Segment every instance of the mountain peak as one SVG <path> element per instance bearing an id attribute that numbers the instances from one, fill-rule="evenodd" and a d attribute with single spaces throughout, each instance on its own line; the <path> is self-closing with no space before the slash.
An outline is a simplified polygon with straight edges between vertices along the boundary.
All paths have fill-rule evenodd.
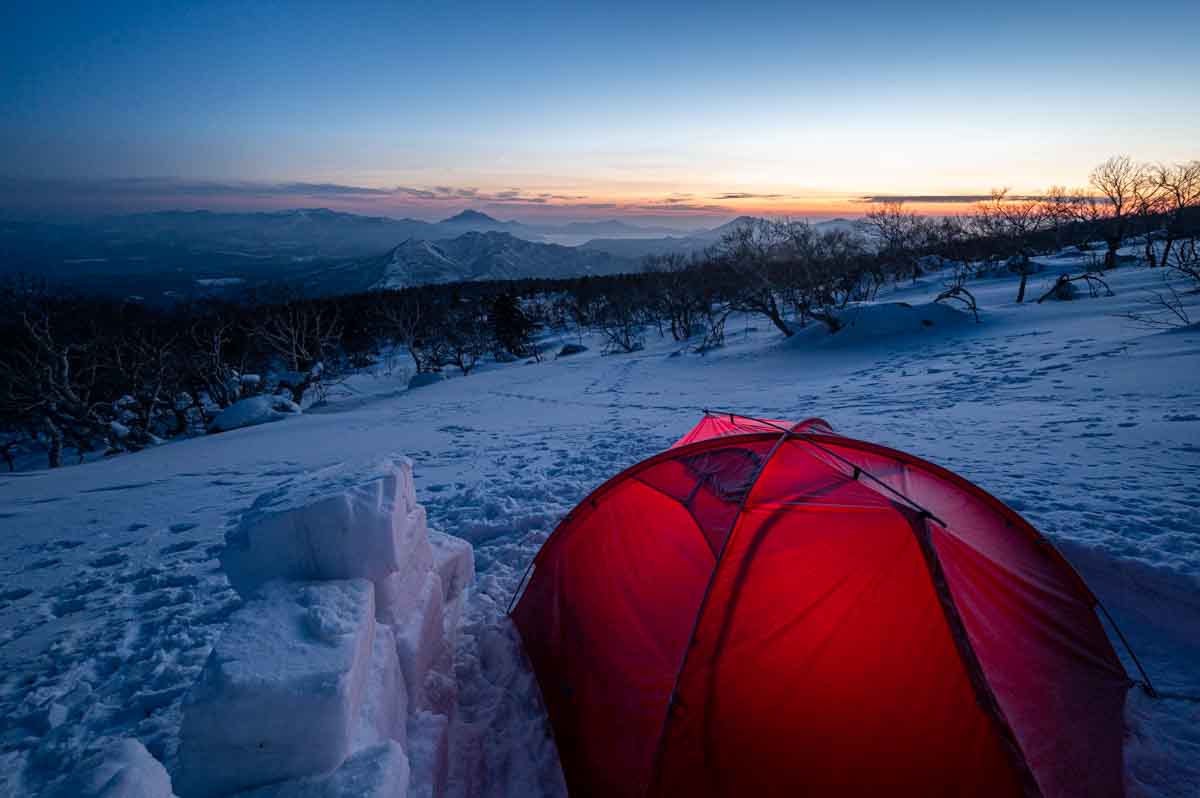
<path id="1" fill-rule="evenodd" d="M 498 220 L 484 213 L 471 209 L 466 209 L 455 215 L 446 219 L 442 220 L 441 224 L 502 224 Z"/>

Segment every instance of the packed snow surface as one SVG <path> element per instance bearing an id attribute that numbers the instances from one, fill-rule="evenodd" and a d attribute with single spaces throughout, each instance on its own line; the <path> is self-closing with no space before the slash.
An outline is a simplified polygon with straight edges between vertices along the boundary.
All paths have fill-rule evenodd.
<path id="1" fill-rule="evenodd" d="M 1153 332 L 1122 318 L 1160 284 L 1160 271 L 1125 266 L 1106 276 L 1116 296 L 1016 305 L 1014 277 L 972 281 L 982 320 L 929 303 L 942 287 L 936 274 L 851 311 L 856 322 L 831 339 L 816 326 L 786 340 L 761 319 L 731 320 L 726 347 L 700 356 L 649 333 L 645 350 L 629 355 L 602 356 L 602 341 L 584 336 L 585 351 L 537 364 L 496 364 L 408 393 L 406 373 L 355 376 L 331 402 L 281 424 L 257 425 L 63 470 L 0 475 L 0 547 L 4 571 L 0 597 L 0 795 L 55 794 L 84 778 L 92 795 L 158 794 L 157 759 L 174 778 L 181 774 L 180 731 L 183 698 L 204 675 L 210 653 L 234 614 L 253 611 L 255 599 L 240 596 L 218 565 L 228 535 L 255 534 L 247 519 L 285 514 L 292 496 L 321 494 L 344 473 L 397 451 L 414 460 L 416 491 L 433 529 L 469 540 L 474 551 L 434 534 L 429 556 L 442 592 L 423 566 L 393 573 L 376 593 L 399 605 L 443 601 L 459 628 L 452 661 L 455 680 L 426 679 L 412 701 L 404 745 L 387 741 L 361 748 L 332 775 L 290 781 L 255 794 L 313 796 L 408 794 L 465 796 L 562 795 L 565 791 L 544 713 L 505 610 L 530 559 L 565 513 L 608 476 L 671 445 L 707 406 L 774 418 L 824 417 L 840 432 L 912 452 L 955 470 L 1006 501 L 1059 545 L 1121 625 L 1160 691 L 1200 695 L 1200 328 Z M 1131 691 L 1127 705 L 1126 783 L 1132 796 L 1200 795 L 1200 704 Z M 394 667 L 438 675 L 428 627 L 396 627 L 396 648 L 414 653 Z M 338 610 L 312 628 L 348 641 L 367 616 Z M 1081 271 L 1082 256 L 1067 254 L 1031 281 L 1029 295 L 1040 297 L 1060 270 Z M 362 676 L 364 690 L 386 690 L 391 665 L 374 661 Z M 142 793 L 96 791 L 107 772 L 110 781 L 146 785 Z M 476 584 L 464 593 L 456 580 L 473 556 Z M 382 493 L 360 497 L 362 508 L 387 499 Z M 353 511 L 354 501 L 330 510 L 330 519 Z M 1200 297 L 1188 296 L 1193 319 L 1200 319 Z"/>

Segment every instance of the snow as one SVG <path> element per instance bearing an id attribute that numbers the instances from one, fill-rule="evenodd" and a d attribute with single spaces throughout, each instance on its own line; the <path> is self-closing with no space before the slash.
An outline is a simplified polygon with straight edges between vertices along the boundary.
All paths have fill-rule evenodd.
<path id="1" fill-rule="evenodd" d="M 390 626 L 378 623 L 372 650 L 364 699 L 354 748 L 359 749 L 378 742 L 392 740 L 404 745 L 406 741 L 408 710 L 408 690 L 399 667 L 395 636 Z"/>
<path id="2" fill-rule="evenodd" d="M 431 544 L 434 566 L 442 584 L 446 618 L 445 633 L 452 648 L 455 643 L 463 604 L 467 598 L 467 594 L 475 573 L 474 554 L 471 545 L 462 539 L 434 531 L 429 534 L 428 539 Z"/>
<path id="3" fill-rule="evenodd" d="M 409 379 L 408 388 L 413 389 L 434 385 L 446 379 L 446 375 L 440 372 L 417 372 Z"/>
<path id="4" fill-rule="evenodd" d="M 411 798 L 432 798 L 444 794 L 449 776 L 449 722 L 445 716 L 422 711 L 411 721 L 409 734 L 412 775 L 410 793 Z"/>
<path id="5" fill-rule="evenodd" d="M 375 582 L 399 570 L 419 547 L 427 547 L 425 509 L 416 505 L 410 461 L 402 459 L 394 463 L 386 461 L 358 471 L 351 469 L 326 469 L 260 495 L 227 538 L 221 561 L 231 583 L 244 597 L 253 593 L 260 585 L 272 579 L 317 580 L 362 577 Z"/>
<path id="6" fill-rule="evenodd" d="M 1016 277 L 1004 274 L 967 283 L 979 302 L 981 319 L 934 316 L 932 328 L 919 322 L 942 283 L 936 274 L 880 295 L 877 305 L 852 309 L 861 319 L 894 302 L 907 302 L 914 311 L 878 311 L 910 319 L 880 335 L 873 320 L 830 337 L 816 324 L 786 340 L 760 319 L 733 317 L 724 347 L 700 356 L 649 332 L 644 352 L 603 357 L 601 340 L 585 335 L 586 352 L 541 363 L 487 364 L 408 394 L 403 374 L 358 375 L 334 392 L 327 406 L 289 420 L 170 444 L 63 470 L 0 474 L 0 795 L 56 795 L 83 766 L 118 740 L 135 739 L 178 780 L 184 700 L 246 600 L 219 567 L 227 535 L 237 536 L 244 516 L 270 516 L 348 490 L 400 452 L 414 460 L 415 496 L 427 511 L 431 542 L 427 565 L 412 564 L 376 578 L 377 624 L 434 595 L 424 574 L 435 569 L 449 617 L 455 557 L 443 557 L 437 532 L 469 540 L 478 576 L 461 601 L 452 671 L 456 700 L 447 716 L 427 711 L 409 694 L 407 739 L 394 743 L 411 767 L 410 794 L 447 796 L 566 795 L 538 691 L 505 611 L 532 556 L 566 512 L 615 472 L 665 448 L 694 424 L 703 406 L 779 418 L 822 416 L 841 432 L 911 452 L 957 471 L 1010 504 L 1056 542 L 1117 620 L 1160 691 L 1200 695 L 1200 330 L 1149 331 L 1123 318 L 1161 284 L 1161 271 L 1123 265 L 1105 276 L 1116 296 L 1015 305 Z M 1200 705 L 1173 698 L 1155 700 L 1134 689 L 1127 705 L 1126 773 L 1130 796 L 1191 798 L 1200 793 Z M 275 785 L 279 795 L 333 795 L 367 750 L 362 707 L 353 717 L 353 753 L 333 774 Z M 1028 296 L 1039 297 L 1062 271 L 1081 272 L 1087 254 L 1066 253 L 1029 281 Z M 277 562 L 257 558 L 248 584 L 262 584 Z M 377 671 L 373 641 L 363 689 L 369 696 Z M 1192 318 L 1200 318 L 1200 295 L 1187 295 Z M 379 773 L 402 764 L 383 759 Z"/>
<path id="7" fill-rule="evenodd" d="M 281 420 L 302 413 L 301 408 L 290 400 L 282 396 L 272 395 L 261 395 L 246 398 L 238 401 L 223 410 L 211 420 L 208 426 L 208 432 L 217 433 Z"/>
<path id="8" fill-rule="evenodd" d="M 971 315 L 948 304 L 928 302 L 913 304 L 902 302 L 859 303 L 835 314 L 844 327 L 835 335 L 830 335 L 826 326 L 819 322 L 810 322 L 806 328 L 798 333 L 791 345 L 801 347 L 815 347 L 844 348 L 880 340 L 906 336 L 931 338 L 942 338 L 948 330 L 961 330 L 976 323 Z"/>
<path id="9" fill-rule="evenodd" d="M 205 287 L 225 287 L 241 285 L 246 281 L 242 278 L 232 277 L 226 277 L 222 278 L 198 278 L 195 280 L 196 284 Z"/>
<path id="10" fill-rule="evenodd" d="M 441 580 L 437 573 L 428 573 L 420 590 L 415 606 L 406 619 L 395 627 L 397 652 L 404 679 L 410 690 L 409 701 L 417 709 L 432 709 L 446 715 L 453 709 L 454 692 L 441 677 L 450 677 L 452 673 L 452 653 L 444 630 L 444 594 Z"/>
<path id="11" fill-rule="evenodd" d="M 116 741 L 84 763 L 68 782 L 60 794 L 65 798 L 156 798 L 172 798 L 173 794 L 169 775 L 163 765 L 153 758 L 140 742 L 129 738 Z"/>
<path id="12" fill-rule="evenodd" d="M 350 798 L 406 798 L 410 776 L 409 761 L 401 746 L 390 740 L 376 746 L 364 749 L 348 759 L 332 773 L 274 784 L 238 794 L 239 798 Z"/>
<path id="13" fill-rule="evenodd" d="M 366 579 L 307 583 L 273 582 L 262 587 L 261 596 L 234 613 L 184 705 L 176 787 L 183 798 L 208 798 L 280 780 L 323 773 L 338 767 L 350 752 L 371 663 L 375 629 L 373 587 Z"/>

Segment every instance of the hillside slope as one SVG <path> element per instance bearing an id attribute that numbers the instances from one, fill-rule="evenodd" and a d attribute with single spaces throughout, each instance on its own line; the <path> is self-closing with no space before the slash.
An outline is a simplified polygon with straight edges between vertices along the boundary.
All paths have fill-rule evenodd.
<path id="1" fill-rule="evenodd" d="M 693 425 L 704 406 L 776 418 L 825 417 L 840 432 L 909 451 L 955 470 L 1007 502 L 1057 543 L 1120 623 L 1160 690 L 1200 694 L 1200 333 L 1200 329 L 1152 333 L 1121 318 L 1160 283 L 1157 271 L 1124 267 L 1110 276 L 1116 296 L 1015 306 L 1012 277 L 973 282 L 982 310 L 982 323 L 923 311 L 939 285 L 935 277 L 885 297 L 912 305 L 912 324 L 896 324 L 894 306 L 862 306 L 853 340 L 804 335 L 787 342 L 755 319 L 734 319 L 723 350 L 672 357 L 679 345 L 652 337 L 643 352 L 604 358 L 594 340 L 589 352 L 539 364 L 489 364 L 470 376 L 407 392 L 404 373 L 356 376 L 328 406 L 282 422 L 162 446 L 142 453 L 60 470 L 0 475 L 0 559 L 5 565 L 0 615 L 0 716 L 4 717 L 0 795 L 44 794 L 91 750 L 118 737 L 136 737 L 173 771 L 181 701 L 238 600 L 216 565 L 225 530 L 265 491 L 394 452 L 414 458 L 418 498 L 428 509 L 430 526 L 473 542 L 479 578 L 464 614 L 456 665 L 461 695 L 454 726 L 450 796 L 564 795 L 562 780 L 537 693 L 504 611 L 530 559 L 563 515 L 607 477 L 664 448 Z M 1129 795 L 1183 798 L 1200 793 L 1200 723 L 1195 704 L 1132 692 L 1127 703 L 1126 777 Z M 868 334 L 873 316 L 888 321 L 883 335 Z M 1192 317 L 1200 317 L 1200 297 L 1191 296 Z"/>

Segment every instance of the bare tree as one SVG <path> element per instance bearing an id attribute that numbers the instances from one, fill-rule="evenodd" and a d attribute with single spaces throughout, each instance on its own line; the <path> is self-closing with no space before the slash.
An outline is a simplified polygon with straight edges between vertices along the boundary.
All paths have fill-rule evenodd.
<path id="1" fill-rule="evenodd" d="M 293 401 L 299 404 L 307 390 L 320 382 L 330 369 L 330 359 L 335 356 L 341 331 L 341 323 L 337 309 L 320 303 L 291 299 L 267 308 L 254 320 L 253 333 L 266 348 L 281 359 L 286 371 L 279 383 L 290 390 Z"/>
<path id="2" fill-rule="evenodd" d="M 204 396 L 219 408 L 225 408 L 242 398 L 245 388 L 244 381 L 246 360 L 244 351 L 240 357 L 235 357 L 232 352 L 234 342 L 238 335 L 238 324 L 232 317 L 216 317 L 196 320 L 189 330 L 191 355 L 186 380 L 193 403 L 205 424 L 209 419 L 203 400 Z"/>
<path id="3" fill-rule="evenodd" d="M 1200 159 L 1188 162 L 1170 165 L 1159 164 L 1149 168 L 1149 179 L 1157 188 L 1160 199 L 1165 237 L 1161 260 L 1162 266 L 1172 263 L 1173 248 L 1176 242 L 1190 238 L 1194 240 L 1200 232 Z"/>
<path id="4" fill-rule="evenodd" d="M 976 219 L 981 230 L 1001 241 L 1007 242 L 1014 255 L 1009 262 L 1009 269 L 1020 276 L 1016 303 L 1023 303 L 1028 277 L 1036 271 L 1031 260 L 1031 247 L 1033 235 L 1045 225 L 1047 219 L 1043 203 L 1031 198 L 1010 196 L 1008 188 L 992 190 L 990 199 L 976 204 Z"/>
<path id="5" fill-rule="evenodd" d="M 49 315 L 21 315 L 21 338 L 0 353 L 0 416 L 17 419 L 46 435 L 48 466 L 55 469 L 61 465 L 64 446 L 73 444 L 81 453 L 93 449 L 94 441 L 108 437 L 110 420 L 105 413 L 105 403 L 93 400 L 93 391 L 99 380 L 99 368 L 86 345 L 59 342 L 55 337 Z"/>
<path id="6" fill-rule="evenodd" d="M 663 313 L 668 323 L 674 341 L 684 341 L 692 336 L 705 309 L 705 301 L 702 278 L 693 267 L 693 259 L 678 253 L 648 256 L 645 261 L 645 271 L 653 275 L 657 284 L 659 299 Z"/>
<path id="7" fill-rule="evenodd" d="M 711 258 L 729 271 L 736 293 L 732 301 L 735 309 L 763 315 L 784 335 L 790 337 L 795 333 L 783 317 L 782 291 L 787 281 L 781 273 L 785 267 L 777 257 L 779 248 L 787 235 L 781 224 L 762 219 L 757 219 L 725 233 L 710 253 Z"/>
<path id="8" fill-rule="evenodd" d="M 1042 197 L 1042 207 L 1047 226 L 1053 231 L 1056 247 L 1061 248 L 1070 245 L 1084 244 L 1086 223 L 1095 219 L 1095 198 L 1090 196 L 1082 189 L 1068 189 L 1062 186 L 1051 186 Z"/>
<path id="9" fill-rule="evenodd" d="M 445 317 L 443 338 L 446 348 L 446 357 L 448 362 L 458 367 L 464 376 L 469 374 L 477 364 L 481 357 L 494 348 L 495 342 L 486 312 L 478 303 L 462 301 Z"/>
<path id="10" fill-rule="evenodd" d="M 926 235 L 928 222 L 920 216 L 905 211 L 903 201 L 876 203 L 863 220 L 873 229 L 878 241 L 878 250 L 881 257 L 890 262 L 897 278 L 910 275 L 914 283 L 921 274 L 920 263 L 917 256 L 919 245 Z"/>
<path id="11" fill-rule="evenodd" d="M 1136 213 L 1138 187 L 1144 180 L 1144 170 L 1127 156 L 1114 156 L 1098 166 L 1090 173 L 1089 184 L 1107 201 L 1100 209 L 1106 251 L 1103 268 L 1114 268 L 1117 264 L 1117 253 L 1127 233 L 1131 217 Z"/>
<path id="12" fill-rule="evenodd" d="M 1070 300 L 1076 295 L 1075 283 L 1082 282 L 1087 286 L 1092 297 L 1097 297 L 1102 289 L 1106 296 L 1114 296 L 1113 292 L 1105 280 L 1096 271 L 1089 271 L 1079 275 L 1061 274 L 1050 288 L 1037 301 L 1037 305 L 1051 298 L 1062 300 Z"/>
<path id="13" fill-rule="evenodd" d="M 1144 309 L 1121 314 L 1122 317 L 1148 329 L 1170 329 L 1191 327 L 1192 322 L 1182 297 L 1165 272 L 1159 272 L 1162 276 L 1162 289 L 1148 291 L 1149 295 Z"/>
<path id="14" fill-rule="evenodd" d="M 643 349 L 644 344 L 643 327 L 635 302 L 629 291 L 610 291 L 605 296 L 602 308 L 598 315 L 597 323 L 599 330 L 605 339 L 607 351 L 629 353 Z"/>
<path id="15" fill-rule="evenodd" d="M 393 345 L 403 347 L 408 353 L 413 362 L 415 373 L 438 371 L 444 363 L 443 352 L 440 347 L 431 347 L 426 344 L 433 327 L 429 311 L 415 292 L 384 292 L 375 296 L 369 311 L 378 333 Z"/>

